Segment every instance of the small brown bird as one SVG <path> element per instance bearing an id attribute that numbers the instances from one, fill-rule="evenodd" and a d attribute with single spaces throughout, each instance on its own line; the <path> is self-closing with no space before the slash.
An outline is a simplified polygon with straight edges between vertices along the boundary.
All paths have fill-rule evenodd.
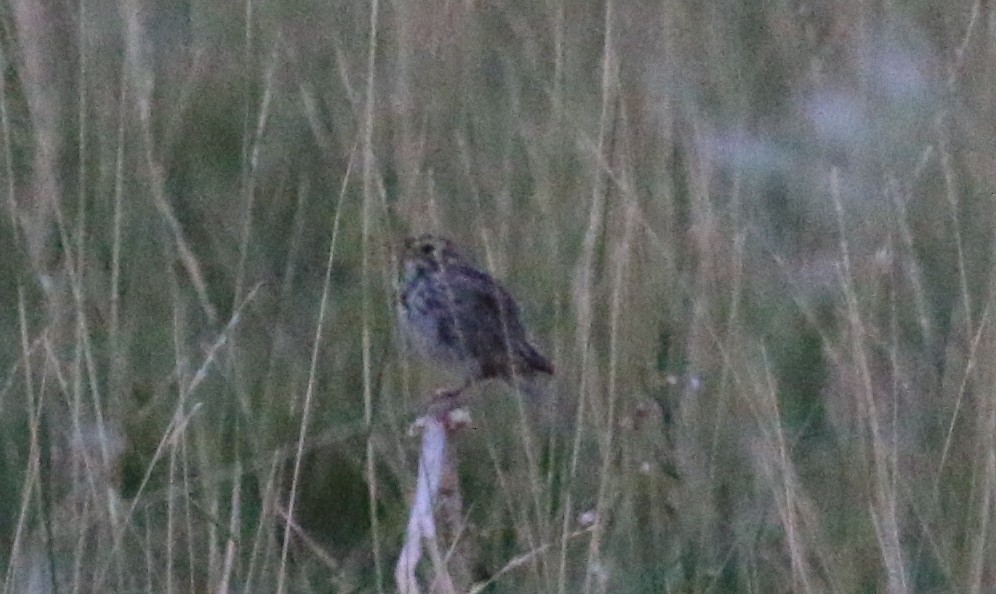
<path id="1" fill-rule="evenodd" d="M 459 388 L 437 392 L 437 401 L 446 400 L 456 406 L 463 391 L 477 381 L 500 378 L 529 395 L 536 392 L 536 375 L 555 373 L 552 363 L 528 342 L 518 306 L 512 295 L 487 273 L 473 266 L 449 240 L 429 234 L 406 240 L 400 263 L 399 296 L 397 306 L 399 322 L 408 345 L 423 357 L 460 376 L 465 381 Z"/>

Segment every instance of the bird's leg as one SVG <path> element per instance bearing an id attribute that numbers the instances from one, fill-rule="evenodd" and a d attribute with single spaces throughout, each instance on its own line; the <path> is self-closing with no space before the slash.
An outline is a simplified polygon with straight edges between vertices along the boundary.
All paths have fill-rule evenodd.
<path id="1" fill-rule="evenodd" d="M 473 379 L 469 379 L 461 385 L 455 388 L 443 388 L 436 390 L 432 399 L 427 406 L 427 413 L 433 416 L 437 416 L 445 414 L 462 406 L 466 403 L 466 399 L 464 395 L 465 390 L 473 383 Z"/>

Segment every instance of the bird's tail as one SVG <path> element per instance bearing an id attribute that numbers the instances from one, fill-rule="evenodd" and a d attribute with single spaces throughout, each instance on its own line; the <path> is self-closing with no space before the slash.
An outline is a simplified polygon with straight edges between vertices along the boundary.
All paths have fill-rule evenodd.
<path id="1" fill-rule="evenodd" d="M 520 346 L 518 354 L 522 362 L 523 374 L 528 375 L 530 374 L 541 373 L 549 375 L 553 375 L 555 372 L 552 362 L 536 350 L 533 346 L 524 341 Z"/>

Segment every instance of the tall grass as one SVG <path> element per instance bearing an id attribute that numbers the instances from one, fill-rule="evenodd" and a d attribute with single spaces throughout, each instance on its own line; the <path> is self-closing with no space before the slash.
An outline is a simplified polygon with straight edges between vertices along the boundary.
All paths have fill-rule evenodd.
<path id="1" fill-rule="evenodd" d="M 993 6 L 975 0 L 940 4 L 719 2 L 370 3 L 54 2 L 11 0 L 0 7 L 0 167 L 6 215 L 0 225 L 0 579 L 3 592 L 389 592 L 417 470 L 417 446 L 406 427 L 435 388 L 452 380 L 395 348 L 393 285 L 400 238 L 427 230 L 451 236 L 518 295 L 537 343 L 556 362 L 557 376 L 541 400 L 523 400 L 499 383 L 473 388 L 473 427 L 454 435 L 452 498 L 438 543 L 454 589 L 492 592 L 992 592 L 996 587 L 993 519 L 996 472 L 996 334 L 993 328 L 995 206 Z M 439 567 L 425 560 L 418 574 L 428 590 Z"/>

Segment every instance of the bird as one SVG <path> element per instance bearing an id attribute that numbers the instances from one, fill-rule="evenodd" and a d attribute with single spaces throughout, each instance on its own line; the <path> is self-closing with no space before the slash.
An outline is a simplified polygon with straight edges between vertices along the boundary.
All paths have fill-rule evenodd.
<path id="1" fill-rule="evenodd" d="M 397 313 L 404 344 L 422 358 L 461 378 L 463 383 L 455 388 L 437 390 L 431 409 L 442 413 L 462 405 L 464 390 L 478 382 L 494 379 L 502 379 L 519 391 L 532 396 L 538 393 L 538 376 L 555 374 L 553 363 L 528 341 L 518 305 L 512 294 L 489 274 L 472 264 L 448 238 L 430 234 L 405 239 L 399 263 Z"/>

